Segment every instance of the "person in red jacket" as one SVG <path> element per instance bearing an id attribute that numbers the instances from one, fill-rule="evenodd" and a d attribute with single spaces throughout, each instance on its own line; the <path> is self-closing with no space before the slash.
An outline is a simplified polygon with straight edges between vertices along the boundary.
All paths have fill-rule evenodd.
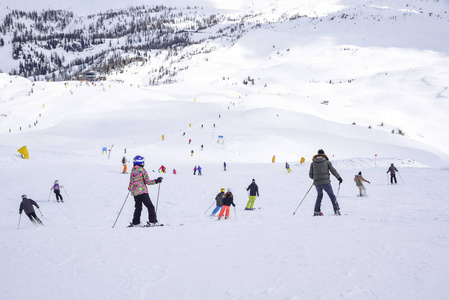
<path id="1" fill-rule="evenodd" d="M 163 164 L 159 169 L 160 172 L 165 173 L 166 173 L 166 168 Z"/>

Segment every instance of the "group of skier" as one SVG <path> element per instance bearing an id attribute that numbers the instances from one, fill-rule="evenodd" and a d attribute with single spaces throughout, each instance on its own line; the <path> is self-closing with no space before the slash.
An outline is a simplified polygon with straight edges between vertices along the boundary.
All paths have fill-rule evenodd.
<path id="1" fill-rule="evenodd" d="M 226 220 L 229 218 L 229 210 L 231 205 L 235 207 L 236 206 L 233 200 L 233 196 L 232 192 L 230 188 L 228 188 L 226 194 L 224 188 L 221 188 L 219 193 L 215 196 L 216 207 L 212 212 L 210 216 L 214 217 L 216 213 L 220 211 L 218 218 L 219 221 L 224 215 Z M 259 195 L 258 187 L 253 178 L 251 183 L 246 189 L 249 193 L 249 199 L 245 208 L 245 210 L 254 210 L 254 204 L 256 199 Z"/>
<path id="2" fill-rule="evenodd" d="M 19 207 L 19 214 L 21 215 L 23 211 L 28 216 L 32 223 L 36 223 L 42 225 L 43 225 L 42 221 L 38 218 L 33 207 L 34 206 L 40 210 L 40 208 L 38 204 L 32 199 L 28 198 L 26 194 L 21 195 L 22 200 Z M 57 202 L 60 203 L 59 202 L 63 203 L 63 198 L 60 192 L 61 192 L 61 188 L 63 188 L 63 186 L 59 184 L 59 180 L 55 180 L 55 181 L 50 190 L 53 191 L 56 197 Z"/>
<path id="3" fill-rule="evenodd" d="M 310 166 L 309 177 L 313 180 L 313 184 L 317 191 L 317 197 L 314 209 L 314 216 L 322 216 L 321 207 L 321 203 L 323 196 L 323 190 L 327 193 L 332 203 L 335 215 L 341 215 L 340 208 L 330 182 L 330 173 L 338 179 L 340 185 L 343 181 L 343 180 L 326 155 L 324 151 L 321 148 L 314 157 Z M 362 177 L 362 172 L 360 172 L 355 176 L 354 180 L 359 190 L 359 196 L 364 196 L 366 191 L 365 187 L 363 186 L 363 182 L 371 182 Z M 391 174 L 391 184 L 397 183 L 395 175 L 398 171 L 394 164 L 392 163 L 387 172 Z"/>
<path id="4" fill-rule="evenodd" d="M 149 196 L 147 185 L 155 185 L 161 183 L 164 178 L 149 179 L 148 173 L 145 169 L 145 158 L 137 154 L 133 160 L 133 167 L 131 171 L 128 189 L 134 198 L 135 204 L 135 208 L 132 221 L 128 227 L 141 226 L 141 213 L 144 204 L 148 211 L 148 222 L 143 226 L 150 227 L 163 225 L 158 222 L 155 208 Z M 331 201 L 335 215 L 341 215 L 340 208 L 330 182 L 330 174 L 337 178 L 340 185 L 343 180 L 328 158 L 324 151 L 320 149 L 317 154 L 313 156 L 309 171 L 309 177 L 313 180 L 313 184 L 317 191 L 317 196 L 314 208 L 314 216 L 322 216 L 321 208 L 321 204 L 323 196 L 323 191 L 327 193 Z M 224 188 L 221 188 L 220 192 L 216 195 L 215 200 L 216 207 L 209 216 L 213 217 L 219 211 L 218 220 L 223 218 L 228 219 L 230 212 L 230 206 L 236 206 L 233 199 L 231 188 L 227 189 L 226 194 Z M 22 201 L 19 208 L 20 215 L 23 210 L 33 223 L 43 224 L 36 214 L 33 205 L 39 209 L 38 204 L 33 200 L 28 198 L 27 195 L 22 195 Z M 246 189 L 249 193 L 249 198 L 245 210 L 254 210 L 255 199 L 259 196 L 259 189 L 254 178 L 251 183 Z M 363 177 L 360 171 L 354 178 L 356 185 L 359 189 L 359 196 L 363 196 L 366 190 L 363 185 L 363 182 L 371 183 Z M 64 187 L 60 183 L 56 179 L 51 189 L 55 194 L 57 202 L 63 202 L 63 198 L 59 190 Z M 391 177 L 391 184 L 397 183 L 396 176 L 397 169 L 392 163 L 387 172 Z M 200 176 L 201 169 L 195 166 L 194 173 L 198 170 Z"/>

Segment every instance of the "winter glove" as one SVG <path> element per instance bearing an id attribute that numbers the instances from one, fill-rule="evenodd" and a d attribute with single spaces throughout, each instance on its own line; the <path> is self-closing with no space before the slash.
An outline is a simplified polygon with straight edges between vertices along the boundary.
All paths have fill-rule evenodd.
<path id="1" fill-rule="evenodd" d="M 237 206 L 234 204 L 233 204 L 232 203 L 233 207 Z"/>
<path id="2" fill-rule="evenodd" d="M 367 182 L 370 184 L 370 181 Z"/>
<path id="3" fill-rule="evenodd" d="M 162 181 L 163 178 L 162 177 L 158 177 L 155 181 L 157 183 L 163 182 Z"/>
<path id="4" fill-rule="evenodd" d="M 338 180 L 340 185 L 343 181 L 343 179 L 340 177 Z"/>

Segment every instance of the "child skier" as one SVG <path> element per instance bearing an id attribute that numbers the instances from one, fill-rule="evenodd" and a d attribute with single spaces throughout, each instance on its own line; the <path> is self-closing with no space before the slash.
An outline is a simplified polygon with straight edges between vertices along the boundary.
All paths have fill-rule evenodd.
<path id="1" fill-rule="evenodd" d="M 212 212 L 210 216 L 213 217 L 221 208 L 222 210 L 223 200 L 223 199 L 225 195 L 225 189 L 223 188 L 221 188 L 220 193 L 217 194 L 215 198 L 216 202 L 216 207 Z"/>
<path id="2" fill-rule="evenodd" d="M 27 198 L 27 195 L 22 195 L 22 201 L 19 208 L 19 214 L 23 214 L 22 213 L 23 210 L 27 216 L 28 216 L 32 223 L 36 223 L 43 225 L 42 221 L 37 217 L 35 211 L 33 207 L 33 205 L 39 208 L 39 207 L 35 201 Z"/>
<path id="3" fill-rule="evenodd" d="M 64 187 L 61 185 L 59 185 L 59 181 L 57 180 L 55 180 L 54 184 L 51 189 L 52 190 L 54 191 L 56 198 L 57 202 L 61 201 L 63 204 L 63 198 L 61 194 L 60 193 L 60 189 Z"/>
<path id="4" fill-rule="evenodd" d="M 362 176 L 362 174 L 360 171 L 357 176 L 356 174 L 354 180 L 356 184 L 356 185 L 359 189 L 359 196 L 362 197 L 365 193 L 366 195 L 366 190 L 363 184 L 363 182 L 368 182 L 370 185 L 370 181 L 365 180 Z"/>
<path id="5" fill-rule="evenodd" d="M 285 167 L 288 173 L 292 172 L 291 171 L 290 166 L 288 163 L 289 162 L 286 162 Z"/>
<path id="6" fill-rule="evenodd" d="M 233 201 L 233 195 L 230 188 L 228 188 L 227 193 L 226 193 L 222 202 L 222 208 L 218 217 L 218 221 L 219 220 L 223 217 L 223 213 L 225 215 L 225 219 L 228 219 L 229 217 L 229 213 L 230 205 L 233 205 L 235 208 L 235 205 Z"/>
<path id="7" fill-rule="evenodd" d="M 123 156 L 122 161 L 123 169 L 122 173 L 125 174 L 127 174 L 127 163 L 129 162 L 126 158 L 126 156 Z"/>
<path id="8" fill-rule="evenodd" d="M 155 208 L 150 199 L 148 192 L 147 185 L 154 185 L 162 182 L 163 177 L 159 177 L 156 179 L 150 180 L 147 172 L 144 168 L 145 161 L 144 157 L 137 155 L 133 160 L 133 167 L 131 172 L 129 185 L 128 189 L 134 197 L 135 201 L 135 209 L 132 221 L 128 227 L 132 227 L 140 224 L 140 220 L 142 208 L 142 204 L 146 206 L 148 210 L 149 220 L 146 225 L 150 227 L 154 226 L 159 225 L 156 214 Z"/>

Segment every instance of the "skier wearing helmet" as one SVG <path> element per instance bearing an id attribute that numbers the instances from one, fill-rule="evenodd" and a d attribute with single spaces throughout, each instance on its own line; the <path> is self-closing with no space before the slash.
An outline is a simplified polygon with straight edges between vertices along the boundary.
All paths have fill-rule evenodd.
<path id="1" fill-rule="evenodd" d="M 147 171 L 144 169 L 145 161 L 144 157 L 138 155 L 134 157 L 133 162 L 133 167 L 131 171 L 129 184 L 128 189 L 134 197 L 135 203 L 135 209 L 132 221 L 128 227 L 136 226 L 140 224 L 140 220 L 142 208 L 142 204 L 146 206 L 148 210 L 149 220 L 147 223 L 147 226 L 152 226 L 159 225 L 159 222 L 157 220 L 156 212 L 148 193 L 147 185 L 154 185 L 162 182 L 163 177 L 159 177 L 156 179 L 150 180 Z"/>
<path id="2" fill-rule="evenodd" d="M 64 187 L 58 183 L 60 182 L 57 180 L 55 180 L 54 184 L 51 189 L 52 190 L 54 191 L 56 198 L 57 202 L 63 202 L 63 198 L 61 194 L 60 193 L 60 189 Z"/>
<path id="3" fill-rule="evenodd" d="M 37 217 L 35 211 L 33 207 L 33 205 L 39 208 L 38 204 L 33 200 L 28 198 L 27 199 L 27 195 L 22 195 L 22 201 L 19 208 L 19 215 L 20 213 L 21 215 L 23 210 L 27 216 L 28 216 L 32 223 L 37 223 L 43 225 L 42 221 Z"/>
<path id="4" fill-rule="evenodd" d="M 225 195 L 225 189 L 223 188 L 221 188 L 220 193 L 217 194 L 215 198 L 216 202 L 216 207 L 212 212 L 210 216 L 212 217 L 221 209 L 223 204 L 222 203 L 223 199 Z"/>
<path id="5" fill-rule="evenodd" d="M 222 208 L 219 214 L 218 219 L 219 221 L 225 214 L 225 219 L 228 219 L 229 217 L 229 213 L 230 205 L 233 205 L 235 208 L 235 205 L 233 201 L 233 196 L 232 192 L 230 188 L 228 188 L 227 191 L 223 199 L 222 205 L 223 204 Z"/>

